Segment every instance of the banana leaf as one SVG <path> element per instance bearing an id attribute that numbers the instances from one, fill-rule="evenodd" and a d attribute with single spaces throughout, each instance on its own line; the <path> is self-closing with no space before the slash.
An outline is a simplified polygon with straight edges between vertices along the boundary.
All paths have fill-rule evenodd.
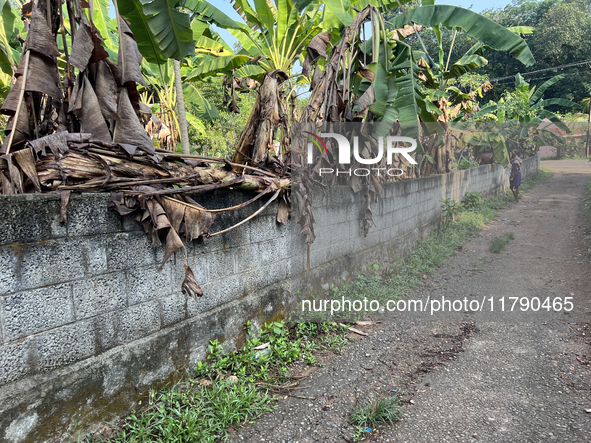
<path id="1" fill-rule="evenodd" d="M 515 33 L 482 15 L 461 7 L 445 5 L 433 5 L 431 6 L 423 6 L 407 11 L 410 20 L 421 25 L 435 27 L 441 24 L 450 29 L 461 29 L 468 35 L 488 46 L 492 49 L 507 52 L 528 67 L 536 62 L 525 40 Z M 404 15 L 398 15 L 392 22 L 393 28 L 402 28 L 406 22 Z"/>
<path id="2" fill-rule="evenodd" d="M 173 3 L 166 0 L 154 0 L 148 3 L 137 0 L 129 0 L 122 2 L 118 2 L 120 14 L 128 20 L 132 31 L 138 43 L 138 49 L 149 62 L 163 64 L 167 58 L 174 58 L 180 60 L 194 53 L 195 45 L 191 28 L 189 14 L 180 11 L 173 7 Z"/>
<path id="3" fill-rule="evenodd" d="M 186 99 L 196 107 L 196 116 L 203 121 L 212 121 L 217 118 L 219 118 L 219 114 L 216 107 L 205 99 L 200 90 L 192 83 L 190 83 L 185 85 L 183 89 Z"/>
<path id="4" fill-rule="evenodd" d="M 185 71 L 185 81 L 197 81 L 220 73 L 229 71 L 238 68 L 248 61 L 250 57 L 246 55 L 231 55 L 233 56 L 212 57 L 206 60 L 197 67 L 189 71 Z"/>

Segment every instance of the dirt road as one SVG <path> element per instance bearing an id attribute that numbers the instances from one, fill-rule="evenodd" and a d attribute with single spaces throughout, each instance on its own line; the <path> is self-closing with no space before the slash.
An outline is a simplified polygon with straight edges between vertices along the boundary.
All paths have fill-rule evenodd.
<path id="1" fill-rule="evenodd" d="M 280 402 L 277 410 L 232 436 L 233 441 L 300 442 L 328 442 L 353 441 L 354 429 L 347 423 L 352 409 L 372 398 L 402 393 L 404 415 L 402 421 L 367 433 L 367 441 L 403 442 L 480 441 L 491 442 L 532 441 L 591 442 L 591 400 L 591 275 L 591 260 L 587 256 L 579 210 L 585 186 L 591 178 L 591 163 L 584 160 L 542 162 L 542 166 L 555 172 L 554 176 L 535 187 L 520 202 L 500 211 L 496 218 L 408 299 L 461 300 L 460 304 L 486 300 L 481 310 L 462 309 L 458 312 L 420 312 L 388 313 L 379 317 L 383 324 L 365 328 L 370 335 L 348 345 L 343 355 L 333 358 L 305 381 L 310 388 L 298 391 L 298 395 L 311 398 L 289 398 Z M 497 255 L 489 251 L 491 239 L 510 232 L 515 235 L 506 250 Z M 568 313 L 565 309 L 567 301 L 572 301 L 574 309 Z M 511 313 L 513 301 L 508 297 L 519 297 Z"/>

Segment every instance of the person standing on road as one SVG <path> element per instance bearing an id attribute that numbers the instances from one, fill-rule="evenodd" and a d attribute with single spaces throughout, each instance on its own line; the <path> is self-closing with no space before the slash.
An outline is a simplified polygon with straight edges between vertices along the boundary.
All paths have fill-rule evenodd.
<path id="1" fill-rule="evenodd" d="M 511 159 L 510 188 L 515 198 L 515 203 L 518 203 L 519 199 L 518 200 L 519 192 L 519 187 L 521 183 L 521 167 L 523 162 L 521 158 L 517 154 L 516 150 L 511 151 Z"/>

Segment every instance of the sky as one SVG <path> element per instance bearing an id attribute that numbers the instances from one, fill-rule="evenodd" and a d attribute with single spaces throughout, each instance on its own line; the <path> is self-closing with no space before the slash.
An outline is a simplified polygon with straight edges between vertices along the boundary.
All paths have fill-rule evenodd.
<path id="1" fill-rule="evenodd" d="M 474 10 L 475 12 L 479 12 L 485 9 L 496 8 L 502 8 L 511 2 L 511 0 L 436 0 L 435 4 L 448 5 L 453 5 Z M 233 8 L 229 0 L 219 0 L 211 3 L 213 4 L 231 18 L 239 21 L 243 21 Z M 231 45 L 238 40 L 225 30 L 217 28 L 216 30 L 225 41 Z"/>

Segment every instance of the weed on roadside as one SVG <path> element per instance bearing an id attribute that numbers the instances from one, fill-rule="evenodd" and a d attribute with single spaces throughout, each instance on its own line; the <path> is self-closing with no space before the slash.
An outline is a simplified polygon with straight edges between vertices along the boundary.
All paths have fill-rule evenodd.
<path id="1" fill-rule="evenodd" d="M 499 253 L 503 251 L 509 243 L 510 241 L 514 239 L 514 234 L 511 232 L 503 236 L 497 237 L 493 238 L 493 239 L 489 248 L 490 252 L 497 253 Z"/>
<path id="2" fill-rule="evenodd" d="M 257 337 L 249 321 L 246 326 L 247 334 L 246 342 L 242 350 L 226 350 L 218 340 L 211 340 L 205 362 L 199 362 L 193 374 L 173 386 L 158 391 L 150 390 L 148 399 L 118 425 L 118 436 L 110 441 L 119 442 L 214 442 L 227 440 L 227 431 L 230 426 L 253 421 L 265 412 L 274 409 L 274 394 L 282 393 L 282 386 L 290 380 L 290 373 L 294 363 L 313 365 L 317 364 L 313 351 L 331 349 L 340 355 L 348 340 L 344 337 L 348 329 L 333 323 L 311 323 L 289 324 L 281 321 L 265 324 Z M 100 441 L 88 436 L 84 442 Z"/>
<path id="3" fill-rule="evenodd" d="M 355 408 L 351 414 L 349 423 L 356 428 L 354 439 L 358 441 L 377 426 L 388 423 L 393 424 L 401 418 L 402 412 L 399 406 L 399 399 L 396 395 L 389 398 L 375 399 L 371 401 L 366 405 Z"/>

